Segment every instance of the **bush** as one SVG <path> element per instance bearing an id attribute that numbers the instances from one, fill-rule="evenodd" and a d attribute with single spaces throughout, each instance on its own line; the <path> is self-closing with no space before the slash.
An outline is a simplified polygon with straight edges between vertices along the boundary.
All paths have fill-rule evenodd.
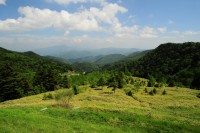
<path id="1" fill-rule="evenodd" d="M 149 93 L 149 95 L 152 95 L 153 97 L 154 93 L 152 89 Z"/>
<path id="2" fill-rule="evenodd" d="M 133 96 L 133 95 L 132 91 L 128 91 L 127 95 L 129 96 Z"/>
<path id="3" fill-rule="evenodd" d="M 55 100 L 57 101 L 59 106 L 65 107 L 69 107 L 71 105 L 69 103 L 72 98 L 74 94 L 74 91 L 70 89 L 66 89 L 68 90 L 59 91 L 55 96 Z"/>
<path id="4" fill-rule="evenodd" d="M 157 94 L 157 91 L 155 87 L 153 90 L 154 95 L 155 94 Z"/>
<path id="5" fill-rule="evenodd" d="M 80 90 L 78 86 L 73 86 L 74 95 L 78 95 L 80 92 Z"/>
<path id="6" fill-rule="evenodd" d="M 149 93 L 148 92 L 147 88 L 144 89 L 145 93 Z"/>
<path id="7" fill-rule="evenodd" d="M 89 87 L 94 88 L 98 87 L 97 86 L 96 84 L 93 84 Z"/>
<path id="8" fill-rule="evenodd" d="M 196 97 L 200 98 L 200 93 L 196 95 L 198 96 Z"/>
<path id="9" fill-rule="evenodd" d="M 166 95 L 167 94 L 165 89 L 162 93 L 162 95 Z"/>
<path id="10" fill-rule="evenodd" d="M 133 96 L 133 93 L 131 89 L 124 89 L 124 90 L 126 94 L 126 95 L 131 96 Z"/>
<path id="11" fill-rule="evenodd" d="M 55 99 L 54 98 L 53 96 L 50 92 L 47 96 L 46 92 L 43 96 L 43 100 Z"/>

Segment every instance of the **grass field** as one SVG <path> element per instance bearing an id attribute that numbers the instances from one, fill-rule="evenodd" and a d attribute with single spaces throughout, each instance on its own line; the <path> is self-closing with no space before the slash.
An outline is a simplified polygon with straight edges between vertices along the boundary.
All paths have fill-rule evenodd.
<path id="1" fill-rule="evenodd" d="M 104 93 L 112 90 L 105 87 L 103 90 L 94 90 L 86 86 L 82 86 L 83 92 L 73 97 L 71 101 L 72 108 L 65 108 L 54 106 L 56 103 L 55 99 L 49 100 L 42 100 L 44 94 L 42 94 L 4 102 L 0 104 L 0 132 L 5 133 L 16 132 L 23 133 L 32 132 L 41 133 L 45 132 L 50 133 L 82 132 L 86 133 L 103 132 L 111 132 L 115 133 L 122 132 L 137 132 L 141 133 L 150 132 L 164 132 L 168 133 L 172 132 L 177 133 L 177 132 L 188 133 L 186 132 L 196 133 L 200 133 L 200 99 L 195 96 L 199 93 L 199 90 L 193 90 L 185 88 L 168 88 L 157 89 L 157 94 L 152 96 L 145 92 L 143 87 L 131 97 L 126 95 L 123 90 L 116 90 L 116 94 L 108 94 Z M 162 95 L 163 89 L 165 89 L 167 93 L 166 95 Z M 154 88 L 147 88 L 148 92 Z M 48 108 L 43 111 L 40 110 L 44 108 Z M 57 92 L 50 92 L 53 94 Z"/>

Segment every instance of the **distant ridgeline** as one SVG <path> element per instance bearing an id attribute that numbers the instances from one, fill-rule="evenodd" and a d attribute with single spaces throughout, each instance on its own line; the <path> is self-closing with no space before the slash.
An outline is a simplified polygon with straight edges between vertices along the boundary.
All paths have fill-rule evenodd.
<path id="1" fill-rule="evenodd" d="M 69 64 L 45 57 L 43 57 L 32 52 L 25 52 L 23 53 L 11 51 L 1 48 L 0 49 L 0 101 L 2 101 L 19 98 L 25 96 L 36 94 L 46 91 L 54 90 L 57 83 L 55 85 L 55 82 L 57 82 L 58 73 L 62 73 L 72 69 L 72 68 Z"/>
<path id="2" fill-rule="evenodd" d="M 104 66 L 103 69 L 112 70 L 123 71 L 128 74 L 135 76 L 151 79 L 153 78 L 154 79 L 158 82 L 165 82 L 170 86 L 181 86 L 190 87 L 196 89 L 200 89 L 200 43 L 198 42 L 189 42 L 180 44 L 170 43 L 162 44 L 155 49 L 151 51 L 137 61 L 123 61 L 116 63 Z"/>

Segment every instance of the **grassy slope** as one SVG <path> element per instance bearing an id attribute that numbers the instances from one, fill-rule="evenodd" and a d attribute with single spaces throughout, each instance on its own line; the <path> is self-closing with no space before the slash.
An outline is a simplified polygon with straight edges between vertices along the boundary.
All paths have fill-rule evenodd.
<path id="1" fill-rule="evenodd" d="M 200 91 L 183 88 L 165 88 L 167 91 L 167 95 L 161 95 L 163 89 L 158 89 L 158 94 L 151 96 L 145 93 L 142 87 L 138 92 L 134 94 L 134 98 L 126 96 L 122 90 L 117 90 L 115 94 L 107 95 L 101 93 L 103 92 L 112 91 L 106 88 L 102 91 L 93 90 L 87 87 L 82 87 L 82 89 L 87 91 L 74 97 L 71 103 L 74 107 L 81 107 L 78 109 L 68 109 L 52 106 L 56 102 L 53 100 L 42 101 L 43 94 L 23 98 L 16 100 L 8 101 L 0 104 L 0 132 L 74 132 L 143 132 L 191 132 L 200 132 L 200 102 L 196 95 Z M 41 109 L 47 107 L 48 109 L 44 111 L 40 111 Z M 148 88 L 149 92 L 152 88 Z"/>

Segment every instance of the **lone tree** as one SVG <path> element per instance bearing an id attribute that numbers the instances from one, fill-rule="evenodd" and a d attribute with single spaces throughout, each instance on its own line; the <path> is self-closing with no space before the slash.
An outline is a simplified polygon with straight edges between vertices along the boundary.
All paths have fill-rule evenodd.
<path id="1" fill-rule="evenodd" d="M 148 83 L 148 87 L 154 87 L 156 83 L 156 80 L 153 76 L 149 75 L 148 76 L 149 82 Z"/>

